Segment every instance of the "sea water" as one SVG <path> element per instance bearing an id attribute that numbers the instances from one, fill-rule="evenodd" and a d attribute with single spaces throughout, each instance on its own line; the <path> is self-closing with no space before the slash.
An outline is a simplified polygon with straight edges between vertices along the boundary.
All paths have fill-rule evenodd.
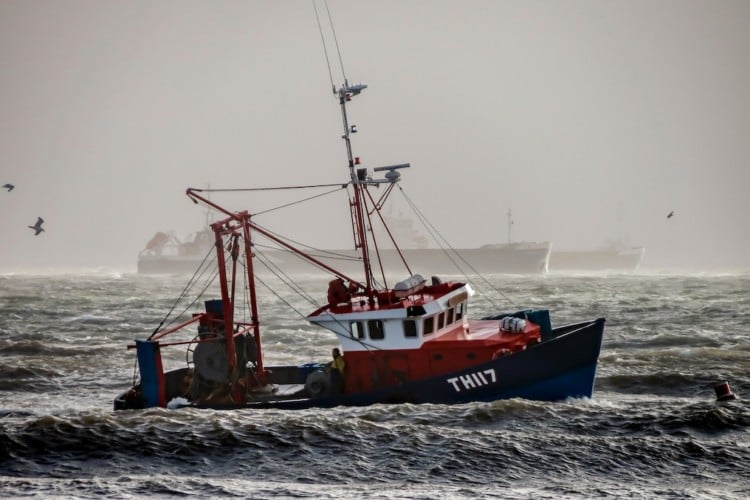
<path id="1" fill-rule="evenodd" d="M 554 326 L 602 317 L 607 321 L 593 398 L 550 402 L 514 400 L 458 405 L 387 405 L 295 411 L 261 410 L 216 411 L 181 408 L 114 412 L 111 400 L 132 384 L 135 373 L 133 339 L 148 337 L 170 311 L 183 320 L 218 293 L 212 285 L 197 303 L 192 296 L 177 302 L 188 276 L 145 276 L 104 272 L 61 275 L 0 275 L 0 497 L 154 497 L 179 496 L 267 498 L 590 498 L 595 497 L 750 498 L 750 274 L 553 274 L 534 276 L 492 275 L 474 284 L 486 294 L 474 296 L 469 315 L 476 317 L 523 308 L 549 308 Z M 327 331 L 307 325 L 302 316 L 324 301 L 328 277 L 305 276 L 296 281 L 311 293 L 305 300 L 269 276 L 258 289 L 266 364 L 325 362 L 337 339 Z M 185 365 L 185 348 L 163 349 L 166 368 Z M 718 404 L 713 386 L 725 380 L 740 399 Z"/>

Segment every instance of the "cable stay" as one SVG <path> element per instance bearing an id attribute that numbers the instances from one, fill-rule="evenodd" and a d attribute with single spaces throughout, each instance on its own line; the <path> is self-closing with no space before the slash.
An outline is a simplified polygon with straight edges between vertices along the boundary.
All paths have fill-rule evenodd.
<path id="1" fill-rule="evenodd" d="M 483 274 L 478 272 L 447 240 L 427 218 L 406 193 L 402 186 L 397 186 L 400 192 L 415 215 L 433 240 L 460 273 L 465 280 L 470 283 L 481 296 L 491 304 L 495 308 L 499 308 L 489 296 L 482 292 L 482 288 L 477 286 L 458 261 L 462 262 L 474 275 L 479 277 L 488 288 L 502 296 L 512 307 L 516 307 L 508 296 L 498 289 L 490 282 L 486 278 Z"/>
<path id="2" fill-rule="evenodd" d="M 264 267 L 287 287 L 315 308 L 320 308 L 323 304 L 315 300 L 312 296 L 305 292 L 302 286 L 300 285 L 279 267 L 264 255 L 256 251 L 255 256 Z M 308 317 L 283 297 L 270 285 L 263 280 L 256 274 L 255 279 L 267 289 L 271 293 L 303 319 Z M 367 350 L 379 350 L 379 347 L 352 337 L 351 328 L 334 317 L 334 321 L 342 327 L 348 334 L 343 334 L 336 332 L 332 332 L 344 338 L 349 338 L 354 340 L 361 345 Z"/>

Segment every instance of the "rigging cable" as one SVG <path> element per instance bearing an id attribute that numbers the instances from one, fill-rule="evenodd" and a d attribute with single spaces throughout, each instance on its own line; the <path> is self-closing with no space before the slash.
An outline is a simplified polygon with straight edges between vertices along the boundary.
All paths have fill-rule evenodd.
<path id="1" fill-rule="evenodd" d="M 325 57 L 327 65 L 331 87 L 335 94 L 335 86 L 333 80 L 330 62 L 328 55 L 324 37 L 316 3 L 316 1 L 312 0 L 313 7 L 315 12 L 315 15 L 319 30 L 323 47 Z"/>
<path id="2" fill-rule="evenodd" d="M 262 215 L 273 211 L 278 210 L 299 204 L 308 201 L 334 193 L 341 189 L 346 187 L 346 184 L 342 185 L 337 185 L 337 188 L 329 191 L 291 202 L 278 206 L 259 212 L 252 214 L 253 216 Z"/>
<path id="3" fill-rule="evenodd" d="M 314 248 L 291 239 L 286 238 L 279 234 L 264 228 L 268 232 L 286 241 L 297 245 L 304 248 L 305 254 L 314 258 L 325 258 L 333 260 L 351 262 L 362 262 L 361 257 L 352 256 L 336 252 L 330 250 Z M 279 251 L 293 255 L 302 261 L 315 265 L 314 263 L 297 254 L 287 248 L 258 243 L 254 243 L 254 246 L 274 251 Z M 329 271 L 319 266 L 315 266 L 328 273 Z M 262 228 L 264 226 L 255 225 Z"/>
<path id="4" fill-rule="evenodd" d="M 317 309 L 323 307 L 308 294 L 296 283 L 279 267 L 261 253 L 256 251 L 255 256 L 263 265 L 285 285 L 304 299 Z M 381 350 L 381 348 L 353 337 L 350 327 L 348 327 L 333 315 L 329 313 L 328 314 L 343 330 L 349 333 L 348 336 L 336 331 L 330 329 L 328 330 L 340 337 L 355 341 L 368 350 Z M 273 294 L 295 312 L 303 319 L 307 320 L 307 317 L 282 297 L 271 287 L 256 275 L 255 278 Z"/>
<path id="5" fill-rule="evenodd" d="M 233 188 L 215 189 L 195 190 L 208 193 L 215 192 L 249 192 L 268 191 L 317 188 L 324 187 L 336 187 L 334 189 L 292 202 L 274 207 L 263 211 L 251 214 L 254 216 L 260 215 L 292 206 L 337 192 L 338 190 L 347 188 L 348 183 L 335 183 L 333 184 L 305 185 L 301 186 L 270 187 L 260 188 Z"/>
<path id="6" fill-rule="evenodd" d="M 324 0 L 324 4 L 327 12 L 332 34 L 334 39 L 335 44 L 338 54 L 340 66 L 345 85 L 347 84 L 347 79 L 345 73 L 342 56 L 341 57 L 341 52 L 337 38 L 334 25 L 331 16 L 327 1 L 328 0 Z"/>
<path id="7" fill-rule="evenodd" d="M 201 263 L 186 284 L 181 293 L 175 301 L 170 309 L 160 323 L 148 338 L 149 341 L 161 328 L 179 303 L 186 294 L 195 284 L 201 276 L 205 273 L 208 268 L 205 264 L 209 256 L 213 250 L 211 246 L 204 257 Z M 174 318 L 166 325 L 168 326 L 175 322 Z M 180 315 L 185 313 L 183 311 Z M 203 291 L 205 292 L 205 287 Z"/>
<path id="8" fill-rule="evenodd" d="M 347 183 L 329 183 L 325 184 L 310 185 L 288 186 L 272 187 L 250 188 L 209 188 L 205 189 L 193 188 L 189 188 L 191 191 L 207 193 L 220 192 L 243 192 L 266 191 L 284 190 L 317 188 L 324 187 L 332 187 L 336 186 L 344 188 L 349 184 Z"/>
<path id="9" fill-rule="evenodd" d="M 217 277 L 219 273 L 218 267 L 212 269 L 212 274 L 205 281 L 203 287 L 198 294 L 179 314 L 174 316 L 170 322 L 166 326 L 168 327 L 175 323 L 177 319 L 181 317 L 190 309 L 194 306 L 197 301 L 203 297 L 209 287 L 215 282 Z M 203 269 L 199 278 L 203 277 L 209 269 L 208 266 Z M 213 251 L 213 247 L 212 249 L 209 251 Z"/>
<path id="10" fill-rule="evenodd" d="M 458 264 L 453 258 L 448 250 L 443 247 L 443 242 L 450 251 L 454 254 L 491 289 L 503 297 L 512 307 L 516 307 L 512 300 L 505 294 L 494 286 L 453 248 L 443 236 L 432 224 L 408 196 L 401 186 L 397 186 L 409 205 L 433 238 L 435 240 L 446 255 L 462 273 L 469 283 L 474 284 L 471 279 L 467 276 Z M 491 298 L 481 292 L 481 288 L 475 286 L 480 293 L 493 307 L 498 308 Z"/>
<path id="11" fill-rule="evenodd" d="M 319 305 L 312 297 L 312 296 L 305 292 L 303 287 L 299 286 L 281 267 L 256 248 L 254 254 L 263 265 L 293 291 L 309 302 L 312 305 L 318 309 Z"/>

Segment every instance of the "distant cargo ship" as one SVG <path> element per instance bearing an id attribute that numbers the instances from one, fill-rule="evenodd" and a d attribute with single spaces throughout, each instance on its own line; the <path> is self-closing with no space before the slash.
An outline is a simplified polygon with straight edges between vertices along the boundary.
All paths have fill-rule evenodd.
<path id="1" fill-rule="evenodd" d="M 639 269 L 645 253 L 645 248 L 641 246 L 628 246 L 621 243 L 613 243 L 603 248 L 586 250 L 554 250 L 550 253 L 549 266 L 549 271 L 634 271 Z"/>
<path id="2" fill-rule="evenodd" d="M 470 274 L 510 273 L 516 274 L 547 273 L 551 247 L 549 242 L 519 242 L 508 244 L 490 244 L 475 248 L 464 248 L 449 250 L 428 248 L 420 249 L 401 249 L 401 256 L 396 249 L 383 249 L 378 252 L 386 275 L 396 276 L 406 273 L 402 258 L 408 262 L 410 271 L 419 274 L 440 272 L 447 275 Z M 310 249 L 309 253 L 324 264 L 335 267 L 343 272 L 351 272 L 362 268 L 361 260 L 356 250 L 316 250 Z M 289 252 L 276 251 L 267 253 L 270 260 L 286 272 L 314 272 L 316 269 Z M 375 270 L 376 274 L 381 270 Z"/>
<path id="3" fill-rule="evenodd" d="M 172 233 L 158 232 L 152 237 L 138 256 L 137 265 L 137 272 L 141 274 L 177 274 L 192 273 L 196 271 L 214 244 L 212 230 L 207 229 L 195 233 L 183 242 Z"/>
<path id="4" fill-rule="evenodd" d="M 551 246 L 550 242 L 511 242 L 508 230 L 508 243 L 487 244 L 472 248 L 428 248 L 428 238 L 415 229 L 411 218 L 389 216 L 385 218 L 393 239 L 399 243 L 400 251 L 393 248 L 381 248 L 377 250 L 386 275 L 397 277 L 407 272 L 403 260 L 409 263 L 409 270 L 413 273 L 433 273 L 437 272 L 448 275 L 505 273 L 520 274 L 544 273 L 548 271 Z M 345 272 L 358 271 L 362 267 L 360 250 L 323 250 L 307 249 L 313 256 L 325 264 L 338 268 Z M 285 271 L 290 272 L 316 271 L 307 262 L 303 262 L 290 252 L 280 251 L 269 253 L 271 260 Z M 507 214 L 509 229 L 512 224 L 510 209 Z M 377 241 L 386 241 L 389 239 L 380 233 Z"/>
<path id="5" fill-rule="evenodd" d="M 489 244 L 474 248 L 441 249 L 427 247 L 427 238 L 414 229 L 411 219 L 388 216 L 388 224 L 394 238 L 402 247 L 399 251 L 393 248 L 382 248 L 378 250 L 385 275 L 397 278 L 408 272 L 402 260 L 409 262 L 409 270 L 413 273 L 440 273 L 448 275 L 504 273 L 520 274 L 543 273 L 548 271 L 551 247 L 550 242 L 516 242 Z M 147 274 L 192 273 L 197 269 L 213 245 L 211 231 L 205 230 L 196 233 L 184 243 L 173 235 L 158 232 L 140 253 L 138 260 L 138 273 Z M 316 249 L 307 247 L 306 251 L 321 262 L 344 272 L 353 272 L 362 270 L 361 251 L 352 249 Z M 261 252 L 271 266 L 277 266 L 286 273 L 314 273 L 320 271 L 291 252 L 279 250 L 269 250 Z M 508 214 L 509 228 L 512 223 L 509 210 Z"/>

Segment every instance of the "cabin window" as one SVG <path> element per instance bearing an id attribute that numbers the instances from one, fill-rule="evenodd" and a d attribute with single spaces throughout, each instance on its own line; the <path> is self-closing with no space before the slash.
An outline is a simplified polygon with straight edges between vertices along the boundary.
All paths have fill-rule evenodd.
<path id="1" fill-rule="evenodd" d="M 464 314 L 465 308 L 465 302 L 460 302 L 456 307 L 456 321 L 461 320 Z"/>
<path id="2" fill-rule="evenodd" d="M 444 327 L 445 315 L 442 313 L 441 313 L 437 316 L 438 318 L 438 330 L 442 329 Z"/>
<path id="3" fill-rule="evenodd" d="M 447 311 L 447 317 L 446 324 L 452 324 L 454 321 L 454 310 L 455 309 L 451 308 Z"/>
<path id="4" fill-rule="evenodd" d="M 424 319 L 423 330 L 423 335 L 428 335 L 434 332 L 434 318 L 435 317 L 431 316 Z"/>
<path id="5" fill-rule="evenodd" d="M 351 338 L 356 339 L 362 339 L 365 337 L 364 330 L 362 322 L 350 322 L 350 332 Z"/>
<path id="6" fill-rule="evenodd" d="M 404 336 L 408 338 L 412 338 L 417 336 L 417 328 L 416 321 L 412 320 L 406 320 L 403 322 L 404 330 Z"/>
<path id="7" fill-rule="evenodd" d="M 380 340 L 384 339 L 384 331 L 383 324 L 381 320 L 368 320 L 368 326 L 369 336 L 371 340 Z"/>

